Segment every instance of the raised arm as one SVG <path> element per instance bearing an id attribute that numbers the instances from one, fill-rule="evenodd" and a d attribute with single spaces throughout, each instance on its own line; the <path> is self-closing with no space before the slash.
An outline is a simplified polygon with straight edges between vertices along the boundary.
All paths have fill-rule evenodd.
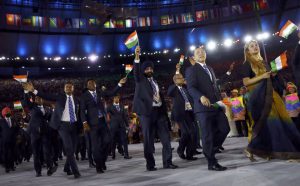
<path id="1" fill-rule="evenodd" d="M 135 50 L 135 59 L 133 65 L 134 63 L 133 72 L 135 81 L 138 82 L 141 80 L 141 76 L 140 65 L 140 57 L 139 59 L 140 52 L 140 48 L 138 45 Z"/>
<path id="2" fill-rule="evenodd" d="M 36 90 L 31 82 L 27 82 L 22 84 L 25 91 L 32 92 L 33 94 L 38 96 L 46 100 L 51 101 L 55 101 L 57 100 L 59 96 L 57 95 L 52 95 L 48 93 L 44 93 L 40 91 Z"/>
<path id="3" fill-rule="evenodd" d="M 34 106 L 34 102 L 33 104 L 30 100 L 30 96 L 29 93 L 24 93 L 24 96 L 22 101 L 21 102 L 23 108 L 26 107 L 27 107 L 31 110 Z"/>
<path id="4" fill-rule="evenodd" d="M 121 87 L 126 83 L 127 79 L 126 77 L 124 78 L 123 78 L 119 81 L 118 85 L 114 88 L 115 89 L 102 91 L 101 90 L 100 95 L 104 97 L 108 97 L 113 96 L 118 93 Z"/>

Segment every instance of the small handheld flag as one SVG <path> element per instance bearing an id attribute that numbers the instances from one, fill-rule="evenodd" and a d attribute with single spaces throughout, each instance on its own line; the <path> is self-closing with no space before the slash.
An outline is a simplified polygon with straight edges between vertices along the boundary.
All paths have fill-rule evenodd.
<path id="1" fill-rule="evenodd" d="M 180 57 L 179 64 L 182 65 L 183 65 L 184 61 L 184 55 L 181 55 Z"/>
<path id="2" fill-rule="evenodd" d="M 276 60 L 271 61 L 270 66 L 271 64 L 271 70 L 274 72 L 278 71 L 287 67 L 288 66 L 287 62 L 286 51 L 283 53 L 275 59 Z"/>
<path id="3" fill-rule="evenodd" d="M 20 101 L 15 101 L 14 104 L 14 108 L 15 110 L 19 110 L 22 109 L 22 105 Z"/>
<path id="4" fill-rule="evenodd" d="M 126 76 L 127 77 L 132 70 L 133 69 L 133 65 L 128 64 L 125 66 L 125 70 Z"/>
<path id="5" fill-rule="evenodd" d="M 231 106 L 231 104 L 229 100 L 228 99 L 224 99 L 220 101 L 215 102 L 217 103 L 212 104 L 213 107 L 217 109 L 220 108 L 225 109 L 227 105 L 228 106 Z"/>
<path id="6" fill-rule="evenodd" d="M 19 82 L 22 83 L 28 82 L 27 81 L 27 79 L 28 75 L 13 75 L 13 79 L 14 79 Z"/>
<path id="7" fill-rule="evenodd" d="M 295 31 L 297 28 L 298 30 L 297 24 L 296 26 L 293 22 L 292 23 L 289 19 L 281 29 L 279 33 L 279 36 L 283 37 L 287 39 L 289 35 Z"/>
<path id="8" fill-rule="evenodd" d="M 127 47 L 129 49 L 137 45 L 138 44 L 139 46 L 139 43 L 138 36 L 136 31 L 135 31 L 129 35 L 125 42 L 125 44 Z"/>

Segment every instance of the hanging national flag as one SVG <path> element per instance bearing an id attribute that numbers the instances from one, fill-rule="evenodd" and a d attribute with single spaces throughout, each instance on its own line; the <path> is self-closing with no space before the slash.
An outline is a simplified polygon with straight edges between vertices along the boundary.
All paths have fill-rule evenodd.
<path id="1" fill-rule="evenodd" d="M 279 36 L 283 37 L 287 39 L 289 35 L 297 29 L 299 28 L 294 24 L 294 23 L 289 20 L 285 23 L 285 24 L 281 29 L 279 33 Z"/>
<path id="2" fill-rule="evenodd" d="M 124 21 L 122 20 L 117 20 L 116 23 L 116 28 L 124 28 Z"/>
<path id="3" fill-rule="evenodd" d="M 38 27 L 39 25 L 39 16 L 32 16 L 32 26 L 34 27 Z"/>
<path id="4" fill-rule="evenodd" d="M 232 11 L 233 16 L 234 15 L 237 15 L 242 14 L 243 11 L 241 5 L 232 5 L 232 9 L 231 7 Z"/>
<path id="5" fill-rule="evenodd" d="M 110 28 L 116 28 L 116 21 L 111 19 L 110 20 Z"/>
<path id="6" fill-rule="evenodd" d="M 28 16 L 27 17 L 23 17 L 22 20 L 22 25 L 27 26 L 32 26 L 32 17 Z"/>
<path id="7" fill-rule="evenodd" d="M 55 18 L 49 18 L 50 26 L 52 28 L 57 28 L 57 19 Z"/>
<path id="8" fill-rule="evenodd" d="M 144 17 L 140 17 L 138 18 L 139 22 L 138 23 L 139 27 L 145 27 L 146 25 L 146 18 Z"/>
<path id="9" fill-rule="evenodd" d="M 288 66 L 287 62 L 286 51 L 283 53 L 270 63 L 272 71 L 275 72 L 285 68 Z"/>
<path id="10" fill-rule="evenodd" d="M 128 64 L 126 65 L 125 66 L 125 73 L 128 74 L 132 71 L 133 67 L 133 65 Z"/>
<path id="11" fill-rule="evenodd" d="M 204 11 L 196 11 L 196 20 L 197 22 L 202 21 L 208 19 L 208 11 L 206 10 Z"/>
<path id="12" fill-rule="evenodd" d="M 151 17 L 146 17 L 146 26 L 151 26 L 152 25 L 152 21 Z"/>
<path id="13" fill-rule="evenodd" d="M 7 25 L 11 25 L 18 26 L 21 24 L 21 16 L 16 14 L 6 14 L 6 21 Z"/>
<path id="14" fill-rule="evenodd" d="M 38 23 L 39 27 L 47 27 L 48 23 L 48 21 L 47 17 L 43 17 L 39 16 L 38 19 L 39 20 Z"/>
<path id="15" fill-rule="evenodd" d="M 132 20 L 131 19 L 127 19 L 126 18 L 125 23 L 126 28 L 131 28 L 132 26 Z"/>
<path id="16" fill-rule="evenodd" d="M 89 26 L 92 26 L 96 25 L 96 19 L 95 18 L 92 18 L 88 19 L 88 22 Z"/>
<path id="17" fill-rule="evenodd" d="M 65 21 L 65 28 L 72 28 L 72 19 L 70 18 L 66 18 Z"/>
<path id="18" fill-rule="evenodd" d="M 106 21 L 104 24 L 104 28 L 110 28 L 110 21 Z"/>
<path id="19" fill-rule="evenodd" d="M 161 25 L 166 25 L 170 24 L 169 21 L 169 16 L 168 15 L 165 15 L 161 16 Z"/>
<path id="20" fill-rule="evenodd" d="M 80 28 L 80 20 L 77 18 L 73 18 L 72 21 L 72 28 Z"/>
<path id="21" fill-rule="evenodd" d="M 125 42 L 125 44 L 127 47 L 129 49 L 137 45 L 138 43 L 138 36 L 136 31 L 135 31 L 129 35 Z"/>
<path id="22" fill-rule="evenodd" d="M 27 75 L 13 75 L 13 79 L 14 79 L 19 82 L 22 83 L 27 82 Z"/>
<path id="23" fill-rule="evenodd" d="M 23 108 L 22 107 L 21 101 L 15 101 L 14 104 L 14 108 L 15 110 L 19 110 Z"/>
<path id="24" fill-rule="evenodd" d="M 177 23 L 182 23 L 181 15 L 175 15 L 175 23 L 176 23 L 179 24 Z"/>

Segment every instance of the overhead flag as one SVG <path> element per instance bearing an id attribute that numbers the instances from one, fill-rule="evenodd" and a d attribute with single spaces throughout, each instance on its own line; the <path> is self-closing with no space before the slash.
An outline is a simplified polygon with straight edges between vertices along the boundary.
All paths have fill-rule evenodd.
<path id="1" fill-rule="evenodd" d="M 32 16 L 32 26 L 34 27 L 38 27 L 39 25 L 39 16 Z"/>
<path id="2" fill-rule="evenodd" d="M 272 71 L 275 72 L 285 68 L 288 66 L 287 62 L 286 51 L 283 53 L 270 63 Z"/>
<path id="3" fill-rule="evenodd" d="M 166 25 L 170 24 L 169 21 L 169 16 L 168 15 L 165 15 L 161 16 L 161 25 Z"/>
<path id="4" fill-rule="evenodd" d="M 217 109 L 219 108 L 226 109 L 227 105 L 228 106 L 230 107 L 231 105 L 230 100 L 229 102 L 228 98 L 224 98 L 223 100 L 219 101 L 215 102 L 217 103 L 212 104 L 213 107 Z"/>
<path id="5" fill-rule="evenodd" d="M 139 43 L 138 38 L 137 32 L 135 31 L 129 35 L 125 42 L 125 44 L 127 47 L 129 49 L 135 46 Z"/>
<path id="6" fill-rule="evenodd" d="M 92 18 L 88 19 L 88 25 L 91 26 L 95 26 L 96 24 L 96 19 L 95 18 Z"/>
<path id="7" fill-rule="evenodd" d="M 21 16 L 16 14 L 6 14 L 6 24 L 9 25 L 19 26 L 21 23 Z"/>
<path id="8" fill-rule="evenodd" d="M 132 26 L 132 19 L 127 19 L 126 18 L 125 23 L 126 28 L 131 28 Z"/>
<path id="9" fill-rule="evenodd" d="M 196 11 L 196 20 L 197 22 L 202 21 L 208 19 L 208 11 L 206 10 L 202 11 Z"/>
<path id="10" fill-rule="evenodd" d="M 50 26 L 52 28 L 57 28 L 57 19 L 55 18 L 49 18 Z"/>
<path id="11" fill-rule="evenodd" d="M 22 17 L 22 25 L 27 26 L 32 26 L 32 17 L 28 16 L 24 17 Z"/>
<path id="12" fill-rule="evenodd" d="M 283 37 L 287 39 L 289 35 L 293 32 L 299 28 L 294 24 L 294 23 L 289 20 L 285 23 L 285 24 L 281 29 L 279 33 L 279 36 Z"/>
<path id="13" fill-rule="evenodd" d="M 15 101 L 14 104 L 14 108 L 15 110 L 19 110 L 23 108 L 22 107 L 21 101 Z"/>
<path id="14" fill-rule="evenodd" d="M 27 77 L 29 76 L 25 75 L 13 75 L 13 79 L 14 79 L 19 82 L 22 83 L 27 82 Z"/>
<path id="15" fill-rule="evenodd" d="M 133 65 L 128 64 L 126 65 L 125 66 L 125 73 L 128 74 L 132 71 L 133 67 Z"/>

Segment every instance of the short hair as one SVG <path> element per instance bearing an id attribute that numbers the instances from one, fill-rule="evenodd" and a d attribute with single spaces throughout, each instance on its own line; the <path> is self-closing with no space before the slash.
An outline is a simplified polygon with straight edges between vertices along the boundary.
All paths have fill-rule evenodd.
<path id="1" fill-rule="evenodd" d="M 93 81 L 96 82 L 96 80 L 92 78 L 90 78 L 86 81 L 86 85 L 89 81 Z"/>
<path id="2" fill-rule="evenodd" d="M 64 85 L 70 84 L 70 85 L 74 86 L 74 83 L 70 81 L 67 81 L 67 83 L 66 81 Z"/>

